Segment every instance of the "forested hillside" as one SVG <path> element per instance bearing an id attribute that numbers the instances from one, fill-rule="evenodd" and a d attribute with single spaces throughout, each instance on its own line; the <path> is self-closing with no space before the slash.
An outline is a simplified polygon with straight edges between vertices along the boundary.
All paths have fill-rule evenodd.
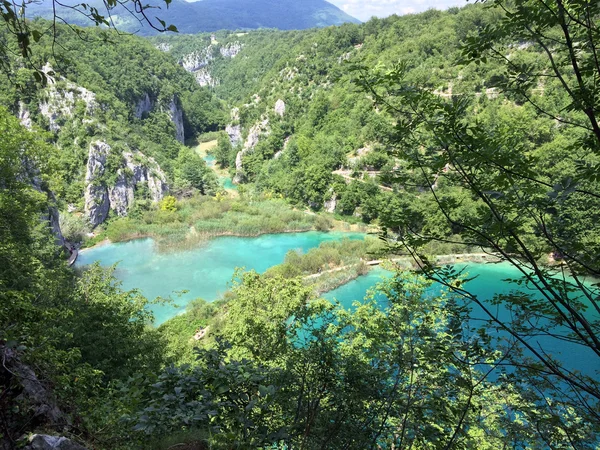
<path id="1" fill-rule="evenodd" d="M 412 16 L 374 19 L 363 25 L 346 24 L 340 27 L 300 32 L 259 31 L 240 36 L 229 33 L 218 33 L 216 44 L 210 44 L 206 35 L 154 38 L 157 45 L 183 62 L 184 66 L 212 86 L 213 92 L 234 108 L 227 130 L 232 146 L 222 144 L 217 150 L 216 159 L 235 174 L 239 182 L 252 184 L 256 189 L 282 195 L 294 203 L 347 216 L 360 216 L 363 221 L 399 224 L 416 232 L 461 241 L 456 228 L 443 225 L 444 217 L 435 214 L 435 199 L 429 191 L 433 185 L 450 201 L 460 202 L 460 217 L 473 216 L 478 206 L 453 185 L 451 167 L 425 168 L 426 176 L 411 168 L 405 149 L 397 149 L 396 114 L 370 92 L 359 88 L 356 80 L 374 70 L 380 77 L 400 67 L 404 84 L 432 91 L 438 98 L 464 102 L 464 114 L 471 124 L 484 124 L 492 134 L 500 133 L 525 158 L 528 169 L 552 185 L 591 157 L 574 151 L 565 154 L 563 149 L 575 145 L 580 137 L 543 110 L 561 110 L 561 117 L 566 121 L 562 107 L 570 101 L 559 80 L 550 77 L 541 79 L 524 93 L 503 91 L 502 84 L 511 82 L 512 74 L 497 60 L 490 58 L 477 64 L 469 64 L 461 52 L 461 43 L 476 30 L 495 25 L 501 21 L 500 10 L 471 6 L 445 12 L 434 11 Z M 545 56 L 542 49 L 527 41 L 517 39 L 507 44 L 511 64 L 541 69 Z M 569 232 L 587 236 L 585 246 L 596 246 L 597 242 L 588 231 L 594 221 L 583 213 L 577 222 L 582 228 Z M 234 58 L 224 50 L 235 48 Z M 399 215 L 413 218 L 407 223 Z M 535 98 L 535 106 L 525 99 Z"/>
<path id="2" fill-rule="evenodd" d="M 369 67 L 401 61 L 407 69 L 409 81 L 420 83 L 445 95 L 475 92 L 485 97 L 483 103 L 499 95 L 489 87 L 494 77 L 494 67 L 478 68 L 456 64 L 459 43 L 472 30 L 493 20 L 495 13 L 474 7 L 448 13 L 432 11 L 422 15 L 371 21 L 363 26 L 346 24 L 340 28 L 302 32 L 254 32 L 241 36 L 223 33 L 217 35 L 218 44 L 209 45 L 208 36 L 157 37 L 155 41 L 185 64 L 196 57 L 196 63 L 186 66 L 207 84 L 212 85 L 215 93 L 236 108 L 228 131 L 234 148 L 216 157 L 226 166 L 234 168 L 240 181 L 255 184 L 258 189 L 280 193 L 292 201 L 319 209 L 325 208 L 346 215 L 359 214 L 367 222 L 384 213 L 382 206 L 392 197 L 390 175 L 401 162 L 388 157 L 386 143 L 393 131 L 391 118 L 384 112 L 373 111 L 373 98 L 358 89 L 352 81 L 360 74 L 351 70 L 352 66 L 359 63 Z M 236 57 L 225 57 L 220 49 L 236 48 Z M 275 112 L 275 106 L 279 100 L 285 112 Z M 236 154 L 242 156 L 236 167 Z"/>
<path id="3" fill-rule="evenodd" d="M 197 85 L 192 77 L 171 60 L 140 38 L 125 36 L 106 42 L 104 32 L 90 29 L 82 38 L 65 27 L 59 27 L 57 38 L 60 43 L 60 52 L 49 35 L 33 46 L 37 66 L 42 68 L 48 86 L 41 88 L 35 77 L 39 74 L 19 59 L 12 59 L 10 73 L 1 73 L 0 101 L 28 127 L 48 130 L 57 150 L 50 155 L 54 172 L 49 185 L 63 214 L 67 234 L 81 232 L 99 224 L 111 217 L 125 216 L 146 204 L 159 202 L 169 191 L 180 192 L 191 189 L 213 194 L 217 188 L 215 177 L 199 157 L 183 145 L 184 140 L 200 133 L 222 128 L 224 120 L 222 107 L 213 94 Z M 33 25 L 42 28 L 48 25 L 40 20 Z M 81 236 L 69 236 L 79 242 Z"/>
<path id="4" fill-rule="evenodd" d="M 599 29 L 600 7 L 597 3 L 529 0 L 515 4 L 492 0 L 486 4 L 306 31 L 219 32 L 211 35 L 140 38 L 92 29 L 82 34 L 61 26 L 54 42 L 52 32 L 32 36 L 32 60 L 9 56 L 0 78 L 0 449 L 41 447 L 34 432 L 67 437 L 92 449 L 240 449 L 244 448 L 361 449 L 595 449 L 600 443 L 599 319 L 600 225 Z M 290 251 L 282 264 L 262 273 L 237 270 L 229 291 L 212 304 L 196 298 L 184 313 L 155 328 L 147 300 L 137 291 L 122 291 L 111 268 L 69 269 L 58 244 L 57 220 L 68 237 L 79 237 L 107 220 L 126 230 L 134 223 L 172 226 L 185 237 L 201 230 L 227 226 L 226 234 L 255 222 L 261 216 L 277 231 L 288 225 L 329 229 L 331 216 L 377 225 L 382 239 L 327 244 L 303 255 Z M 318 297 L 314 279 L 354 263 L 356 276 L 366 269 L 365 259 L 385 252 L 394 256 L 386 263 L 391 275 L 351 308 Z M 473 251 L 510 266 L 516 275 L 488 299 L 479 298 L 468 286 L 473 279 L 464 265 L 437 265 L 435 255 Z M 210 131 L 217 165 L 230 171 L 239 187 L 236 198 L 224 198 L 214 173 L 184 141 Z M 586 354 L 578 370 L 554 351 L 559 344 Z M 17 54 L 17 44 L 6 30 L 3 41 Z M 31 27 L 49 27 L 38 20 Z"/>
<path id="5" fill-rule="evenodd" d="M 182 0 L 176 0 L 166 3 L 159 1 L 152 1 L 143 3 L 157 10 L 157 14 L 147 14 L 149 21 L 156 27 L 161 28 L 154 16 L 158 15 L 162 20 L 174 25 L 180 33 L 194 33 L 221 30 L 243 30 L 263 28 L 290 29 L 303 29 L 339 25 L 346 22 L 355 23 L 359 21 L 345 13 L 334 5 L 324 0 L 305 0 L 301 1 L 283 0 L 205 0 L 193 2 Z M 84 10 L 77 1 L 65 1 L 55 4 L 48 0 L 37 3 L 32 3 L 28 8 L 28 17 L 32 18 L 39 17 L 51 20 L 55 12 L 70 23 L 88 27 L 92 23 L 80 12 Z M 142 21 L 128 10 L 127 5 L 116 4 L 110 6 L 110 19 L 120 31 L 144 35 L 158 34 L 158 30 L 150 26 L 148 21 L 142 17 Z M 100 13 L 109 16 L 104 3 L 97 1 L 86 2 L 88 6 L 97 8 Z"/>

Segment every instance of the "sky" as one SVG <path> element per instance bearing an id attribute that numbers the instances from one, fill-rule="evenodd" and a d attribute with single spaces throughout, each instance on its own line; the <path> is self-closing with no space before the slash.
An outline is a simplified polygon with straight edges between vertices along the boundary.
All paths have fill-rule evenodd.
<path id="1" fill-rule="evenodd" d="M 443 10 L 453 6 L 463 6 L 467 4 L 466 0 L 327 0 L 352 16 L 362 21 L 366 21 L 373 16 L 382 18 L 395 14 L 401 15 L 420 12 L 433 8 Z"/>

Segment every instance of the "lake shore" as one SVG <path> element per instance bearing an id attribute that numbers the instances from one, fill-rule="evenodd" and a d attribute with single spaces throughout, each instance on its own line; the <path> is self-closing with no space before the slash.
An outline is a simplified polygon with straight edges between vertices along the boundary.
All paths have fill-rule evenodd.
<path id="1" fill-rule="evenodd" d="M 414 270 L 419 268 L 419 262 L 408 256 L 387 259 L 386 258 L 375 260 L 363 261 L 353 264 L 338 267 L 305 276 L 304 280 L 311 280 L 339 273 L 339 276 L 330 278 L 324 283 L 315 282 L 316 288 L 315 292 L 319 295 L 332 291 L 369 272 L 374 268 L 380 266 L 393 266 L 389 269 L 399 268 L 398 269 Z M 435 257 L 435 263 L 442 265 L 451 265 L 471 262 L 477 264 L 501 263 L 502 259 L 498 256 L 491 254 L 478 252 L 476 253 L 467 253 L 440 255 Z"/>

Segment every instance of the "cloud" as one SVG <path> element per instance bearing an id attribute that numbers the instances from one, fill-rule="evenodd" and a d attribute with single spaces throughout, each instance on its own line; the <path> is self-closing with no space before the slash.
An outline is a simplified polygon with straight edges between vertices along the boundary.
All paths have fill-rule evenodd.
<path id="1" fill-rule="evenodd" d="M 367 20 L 374 16 L 379 17 L 386 17 L 393 14 L 401 15 L 421 12 L 431 8 L 443 10 L 453 6 L 462 6 L 466 5 L 466 0 L 327 0 L 334 4 L 347 13 L 363 21 Z"/>

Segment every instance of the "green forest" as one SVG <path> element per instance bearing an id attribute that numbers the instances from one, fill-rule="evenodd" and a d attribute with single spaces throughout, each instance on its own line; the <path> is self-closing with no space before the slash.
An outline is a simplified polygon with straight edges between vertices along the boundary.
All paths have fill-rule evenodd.
<path id="1" fill-rule="evenodd" d="M 0 3 L 0 306 L 0 449 L 39 448 L 41 436 L 59 436 L 75 449 L 597 449 L 600 445 L 600 45 L 600 4 L 583 0 L 488 0 L 481 4 L 309 30 L 218 31 L 212 34 L 163 34 L 147 38 L 122 34 L 110 28 L 84 28 L 42 20 L 22 21 L 9 3 Z M 145 298 L 140 289 L 123 289 L 118 266 L 69 266 L 78 251 L 107 239 L 113 243 L 151 237 L 163 254 L 198 248 L 217 236 L 250 236 L 309 231 L 372 231 L 364 240 L 327 242 L 305 253 L 290 250 L 281 263 L 262 272 L 237 268 L 227 291 L 214 301 L 198 298 L 188 303 L 184 312 L 155 327 L 152 307 L 174 300 Z M 511 266 L 518 274 L 488 300 L 473 293 L 469 271 L 440 262 L 457 255 L 474 255 Z M 349 308 L 321 295 L 369 272 L 371 263 L 382 264 L 391 273 Z M 558 344 L 586 352 L 585 370 L 575 369 L 553 352 Z"/>

